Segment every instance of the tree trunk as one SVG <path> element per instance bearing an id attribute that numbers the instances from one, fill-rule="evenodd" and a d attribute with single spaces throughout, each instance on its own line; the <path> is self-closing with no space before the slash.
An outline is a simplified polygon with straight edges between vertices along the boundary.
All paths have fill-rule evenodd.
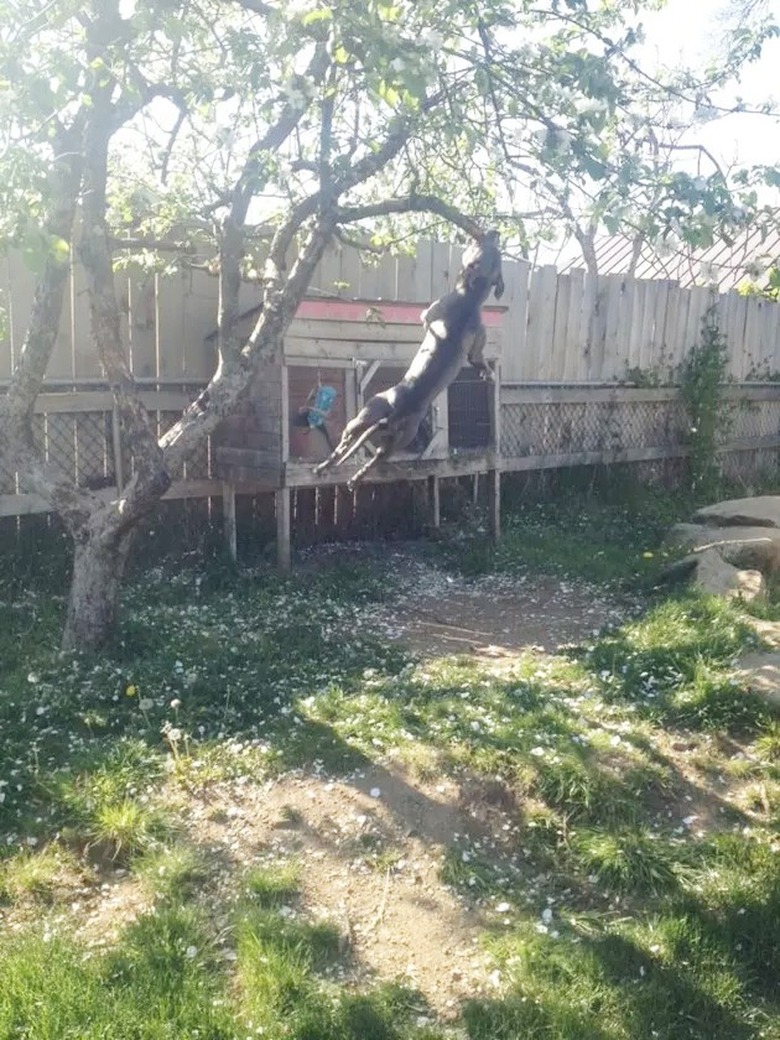
<path id="1" fill-rule="evenodd" d="M 95 649 L 103 645 L 113 632 L 117 616 L 121 586 L 132 538 L 132 533 L 107 542 L 98 534 L 84 540 L 76 539 L 69 603 L 62 643 L 63 649 Z"/>

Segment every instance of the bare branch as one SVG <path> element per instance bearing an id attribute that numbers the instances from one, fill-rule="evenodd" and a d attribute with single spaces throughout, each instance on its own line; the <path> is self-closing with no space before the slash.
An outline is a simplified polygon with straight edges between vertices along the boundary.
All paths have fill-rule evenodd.
<path id="1" fill-rule="evenodd" d="M 671 151 L 695 151 L 708 158 L 721 178 L 724 184 L 727 183 L 727 178 L 720 164 L 707 147 L 700 144 L 676 144 L 667 142 L 663 146 Z"/>
<path id="2" fill-rule="evenodd" d="M 259 0 L 234 0 L 242 8 L 253 13 L 260 14 L 266 17 L 270 17 L 277 13 L 273 7 Z"/>
<path id="3" fill-rule="evenodd" d="M 311 102 L 304 94 L 304 102 L 301 106 L 289 103 L 284 107 L 276 122 L 270 127 L 262 138 L 252 145 L 242 171 L 231 194 L 231 216 L 236 223 L 243 224 L 253 195 L 252 179 L 256 171 L 260 157 L 266 153 L 278 151 L 297 126 Z M 330 63 L 330 58 L 324 45 L 320 45 L 316 49 L 304 76 L 300 78 L 300 85 L 304 86 L 309 80 L 318 81 L 323 78 Z"/>

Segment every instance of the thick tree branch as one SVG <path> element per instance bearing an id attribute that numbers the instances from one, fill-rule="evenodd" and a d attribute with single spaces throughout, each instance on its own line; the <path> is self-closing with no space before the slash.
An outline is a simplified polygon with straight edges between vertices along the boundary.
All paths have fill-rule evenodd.
<path id="1" fill-rule="evenodd" d="M 385 215 L 415 212 L 425 212 L 432 213 L 459 227 L 473 237 L 480 239 L 484 230 L 474 219 L 464 214 L 456 208 L 435 196 L 414 194 L 403 197 L 385 200 L 381 202 L 362 206 L 336 208 L 336 218 L 339 224 L 352 223 Z"/>
<path id="2" fill-rule="evenodd" d="M 63 303 L 69 279 L 70 258 L 52 254 L 47 257 L 43 272 L 38 281 L 24 341 L 7 392 L 0 400 L 0 458 L 12 449 L 15 441 L 30 423 L 34 405 L 45 375 L 58 332 Z M 80 142 L 82 120 L 78 118 L 71 132 L 59 136 L 57 157 L 53 162 L 49 180 L 52 202 L 46 228 L 48 234 L 70 246 L 75 213 L 81 185 L 82 169 Z"/>
<path id="3" fill-rule="evenodd" d="M 239 348 L 235 335 L 235 326 L 239 311 L 240 270 L 245 248 L 245 226 L 248 209 L 257 187 L 256 182 L 259 166 L 265 156 L 278 150 L 294 130 L 311 103 L 305 90 L 310 82 L 321 79 L 330 64 L 330 58 L 323 44 L 316 48 L 305 75 L 299 79 L 304 101 L 301 105 L 287 104 L 274 125 L 270 127 L 262 138 L 254 143 L 230 196 L 229 212 L 218 228 L 220 257 L 219 270 L 218 349 L 220 367 L 227 365 L 234 359 Z"/>
<path id="4" fill-rule="evenodd" d="M 420 106 L 420 111 L 410 117 L 396 117 L 384 142 L 377 148 L 357 161 L 339 178 L 333 180 L 330 185 L 330 194 L 334 204 L 341 195 L 369 179 L 381 170 L 401 152 L 416 128 L 419 116 L 429 111 L 442 101 L 443 94 L 438 93 L 426 99 Z M 283 283 L 286 266 L 286 254 L 295 235 L 304 222 L 322 209 L 322 195 L 321 191 L 302 200 L 293 210 L 289 217 L 278 229 L 271 244 L 265 270 L 265 278 L 268 285 L 279 285 Z"/>
<path id="5" fill-rule="evenodd" d="M 132 496 L 140 501 L 167 489 L 171 480 L 164 468 L 163 457 L 147 412 L 140 400 L 134 378 L 126 359 L 121 331 L 121 321 L 113 274 L 110 236 L 106 220 L 109 143 L 115 128 L 117 105 L 112 101 L 113 82 L 102 80 L 98 72 L 90 86 L 90 99 L 84 137 L 84 185 L 83 226 L 80 253 L 88 281 L 92 340 L 118 408 L 123 427 L 131 439 L 136 463 L 131 489 Z M 117 10 L 110 2 L 100 6 L 101 17 L 106 18 L 110 30 Z M 116 537 L 117 527 L 105 524 L 104 537 Z M 92 64 L 99 69 L 100 47 L 91 53 Z M 92 36 L 100 40 L 100 18 L 92 27 Z M 125 520 L 134 512 L 125 507 Z M 117 520 L 121 513 L 113 511 Z"/>

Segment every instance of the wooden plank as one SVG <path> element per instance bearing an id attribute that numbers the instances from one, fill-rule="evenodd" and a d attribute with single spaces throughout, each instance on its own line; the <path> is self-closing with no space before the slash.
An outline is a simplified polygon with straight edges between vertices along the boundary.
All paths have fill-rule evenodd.
<path id="1" fill-rule="evenodd" d="M 64 378 L 99 379 L 104 377 L 103 372 L 92 339 L 89 289 L 86 274 L 81 264 L 77 262 L 72 266 L 70 321 L 71 358 L 66 359 L 64 350 L 62 354 L 62 373 L 51 370 L 51 378 Z"/>
<path id="2" fill-rule="evenodd" d="M 114 403 L 112 394 L 107 390 L 59 392 L 58 393 L 46 392 L 40 394 L 37 399 L 34 410 L 36 414 L 47 413 L 71 413 L 105 411 L 111 411 Z M 190 394 L 179 391 L 150 391 L 142 390 L 139 394 L 140 399 L 147 409 L 154 411 L 181 411 L 191 403 L 192 398 Z"/>
<path id="3" fill-rule="evenodd" d="M 575 379 L 580 380 L 587 380 L 592 369 L 591 357 L 592 353 L 592 343 L 597 310 L 599 306 L 600 281 L 597 275 L 586 273 L 584 280 L 582 308 L 580 317 L 581 321 L 578 339 L 579 347 Z"/>
<path id="4" fill-rule="evenodd" d="M 418 264 L 416 256 L 401 254 L 396 259 L 396 292 L 398 300 L 417 300 L 420 296 L 418 284 Z"/>
<path id="5" fill-rule="evenodd" d="M 547 356 L 547 364 L 540 358 L 540 373 L 539 377 L 556 381 L 562 379 L 566 364 L 567 333 L 571 303 L 571 278 L 567 275 L 558 275 L 556 282 L 556 294 L 553 304 L 553 325 L 551 333 L 550 347 Z"/>
<path id="6" fill-rule="evenodd" d="M 350 296 L 356 296 L 360 294 L 360 273 L 361 265 L 359 252 L 348 245 L 342 245 L 339 254 L 340 263 L 339 272 L 339 295 Z"/>
<path id="7" fill-rule="evenodd" d="M 488 491 L 488 525 L 490 534 L 494 542 L 500 541 L 501 535 L 501 468 L 496 468 L 488 471 L 487 477 Z"/>
<path id="8" fill-rule="evenodd" d="M 675 291 L 676 305 L 673 339 L 673 349 L 671 361 L 674 371 L 677 372 L 687 356 L 692 345 L 698 341 L 697 335 L 692 342 L 687 341 L 688 318 L 691 301 L 691 291 L 677 286 Z"/>
<path id="9" fill-rule="evenodd" d="M 441 526 L 440 489 L 440 479 L 438 475 L 434 474 L 428 478 L 429 522 L 432 528 L 437 529 Z"/>
<path id="10" fill-rule="evenodd" d="M 517 379 L 522 377 L 523 359 L 526 351 L 530 265 L 527 261 L 504 263 L 503 272 L 505 284 L 505 294 L 501 301 L 509 306 L 504 316 L 502 336 L 502 356 L 503 368 L 508 378 Z"/>
<path id="11" fill-rule="evenodd" d="M 340 295 L 346 290 L 342 285 L 342 251 L 344 247 L 336 241 L 332 241 L 327 247 L 311 279 L 308 291 L 321 293 L 325 295 Z"/>
<path id="12" fill-rule="evenodd" d="M 676 399 L 678 395 L 677 388 L 633 388 L 615 384 L 608 386 L 555 387 L 557 386 L 536 387 L 503 382 L 500 390 L 501 404 L 545 404 L 593 402 L 598 403 L 609 403 L 619 401 L 658 403 Z"/>
<path id="13" fill-rule="evenodd" d="M 218 287 L 216 278 L 202 270 L 189 270 L 183 282 L 186 294 L 183 305 L 183 372 L 188 380 L 207 382 L 215 371 L 217 359 L 216 340 L 205 340 L 209 333 L 216 327 L 218 307 Z"/>
<path id="14" fill-rule="evenodd" d="M 348 344 L 357 341 L 369 341 L 394 343 L 403 342 L 419 342 L 421 333 L 419 320 L 413 324 L 403 323 L 385 323 L 379 320 L 374 322 L 356 321 L 326 321 L 296 318 L 292 321 L 286 337 L 286 341 L 298 341 L 305 342 L 314 341 L 335 344 L 331 349 L 338 350 L 338 343 Z"/>
<path id="15" fill-rule="evenodd" d="M 275 492 L 275 502 L 277 537 L 277 566 L 284 571 L 290 570 L 291 565 L 291 492 L 289 488 L 281 488 Z"/>
<path id="16" fill-rule="evenodd" d="M 185 367 L 184 272 L 165 277 L 159 274 L 155 274 L 156 292 L 156 374 L 159 379 L 185 379 Z"/>
<path id="17" fill-rule="evenodd" d="M 631 355 L 632 333 L 635 321 L 640 317 L 635 317 L 635 309 L 637 305 L 637 281 L 624 279 L 622 291 L 620 318 L 617 337 L 619 354 L 618 361 L 618 367 L 614 373 L 614 378 L 625 378 L 626 371 L 630 366 L 629 360 Z"/>
<path id="18" fill-rule="evenodd" d="M 597 292 L 591 316 L 588 340 L 588 364 L 586 378 L 594 380 L 603 380 L 605 351 L 606 347 L 607 326 L 610 306 L 610 290 L 612 283 L 609 276 L 599 276 L 597 284 Z M 618 276 L 612 276 L 613 281 Z"/>
<path id="19" fill-rule="evenodd" d="M 434 242 L 431 244 L 432 252 L 431 260 L 432 268 L 431 299 L 436 299 L 448 292 L 452 285 L 450 274 L 450 247 L 448 243 Z"/>
<path id="20" fill-rule="evenodd" d="M 388 252 L 381 259 L 376 272 L 378 298 L 385 300 L 396 300 L 400 298 L 398 294 L 397 283 L 398 266 L 396 257 Z"/>
<path id="21" fill-rule="evenodd" d="M 315 368 L 327 363 L 328 367 L 337 366 L 341 360 L 341 367 L 349 367 L 356 358 L 368 362 L 379 360 L 398 365 L 405 369 L 415 354 L 420 344 L 422 337 L 418 341 L 394 343 L 386 340 L 358 341 L 312 340 L 307 341 L 295 340 L 290 345 L 290 351 L 286 358 L 289 364 L 295 359 L 296 365 L 303 360 L 302 352 L 305 348 L 308 357 L 316 361 Z"/>
<path id="22" fill-rule="evenodd" d="M 433 244 L 429 239 L 418 240 L 416 251 L 416 282 L 419 293 L 419 299 L 428 303 L 434 299 L 433 284 Z"/>
<path id="23" fill-rule="evenodd" d="M 585 275 L 583 269 L 574 269 L 568 274 L 569 286 L 569 298 L 567 320 L 564 335 L 564 361 L 561 376 L 565 381 L 575 380 L 579 374 L 581 346 L 580 335 L 582 316 L 582 310 L 584 297 Z"/>
<path id="24" fill-rule="evenodd" d="M 448 291 L 453 291 L 456 287 L 458 278 L 463 266 L 463 258 L 464 248 L 456 243 L 451 243 L 449 251 L 448 272 Z"/>
<path id="25" fill-rule="evenodd" d="M 57 334 L 52 352 L 46 372 L 46 381 L 57 380 L 68 382 L 74 378 L 74 347 L 77 325 L 74 314 L 78 307 L 82 308 L 80 315 L 84 327 L 79 331 L 84 338 L 83 345 L 88 353 L 92 350 L 86 294 L 81 300 L 76 300 L 76 289 L 75 285 L 76 271 L 83 281 L 83 270 L 73 259 L 69 265 L 68 278 Z"/>
<path id="26" fill-rule="evenodd" d="M 745 346 L 745 331 L 748 311 L 747 306 L 747 299 L 735 291 L 728 293 L 727 310 L 726 339 L 729 345 L 730 367 L 730 373 L 736 380 L 744 379 L 748 368 L 745 362 L 744 350 Z"/>
<path id="27" fill-rule="evenodd" d="M 626 347 L 626 364 L 628 371 L 641 369 L 641 358 L 642 334 L 647 298 L 647 282 L 643 280 L 631 280 L 630 285 L 632 296 L 631 319 L 627 332 Z"/>
<path id="28" fill-rule="evenodd" d="M 128 321 L 129 341 L 129 358 L 132 371 L 135 379 L 157 379 L 156 353 L 157 349 L 157 326 L 156 285 L 154 277 L 148 276 L 139 271 L 131 269 L 128 279 L 129 311 Z"/>
<path id="29" fill-rule="evenodd" d="M 10 291 L 7 300 L 7 316 L 11 353 L 11 368 L 17 363 L 25 338 L 35 293 L 36 279 L 18 253 L 9 253 L 9 281 Z"/>
<path id="30" fill-rule="evenodd" d="M 658 290 L 657 283 L 643 279 L 641 283 L 644 295 L 644 301 L 639 343 L 638 365 L 641 371 L 647 373 L 658 367 L 658 349 L 656 345 L 656 297 Z"/>
<path id="31" fill-rule="evenodd" d="M 539 361 L 543 331 L 542 297 L 543 293 L 542 268 L 536 268 L 531 272 L 529 287 L 525 348 L 519 368 L 521 380 L 538 379 Z"/>
<path id="32" fill-rule="evenodd" d="M 359 278 L 358 285 L 358 295 L 367 300 L 379 300 L 381 296 L 382 273 L 380 269 L 384 258 L 377 258 L 368 254 L 360 257 L 358 271 Z"/>
<path id="33" fill-rule="evenodd" d="M 667 280 L 657 282 L 654 305 L 654 323 L 653 354 L 650 367 L 662 377 L 668 379 L 671 373 L 670 353 L 667 342 L 667 320 L 669 316 L 669 298 L 674 286 L 673 282 Z"/>
<path id="34" fill-rule="evenodd" d="M 601 376 L 606 380 L 625 378 L 627 368 L 628 348 L 633 307 L 633 299 L 632 282 L 628 281 L 622 275 L 609 276 L 609 295 L 607 327 L 605 337 L 605 350 Z"/>
<path id="35" fill-rule="evenodd" d="M 162 498 L 169 500 L 178 500 L 194 498 L 221 498 L 223 483 L 215 480 L 202 480 L 200 481 L 174 482 Z M 23 494 L 14 495 L 0 495 L 0 516 L 20 516 L 51 511 L 48 502 L 38 494 Z M 117 500 L 117 490 L 113 487 L 93 492 L 96 498 L 105 502 L 111 502 Z M 246 485 L 257 489 L 257 484 L 253 481 Z"/>
<path id="36" fill-rule="evenodd" d="M 222 487 L 223 517 L 223 532 L 229 555 L 233 562 L 237 561 L 237 537 L 236 514 L 236 492 L 235 485 L 229 482 L 223 482 Z"/>
<path id="37" fill-rule="evenodd" d="M 370 471 L 366 478 L 366 483 L 392 483 L 400 481 L 423 480 L 435 474 L 444 479 L 457 476 L 467 476 L 478 472 L 485 473 L 496 467 L 497 457 L 494 452 L 480 452 L 470 453 L 462 452 L 440 460 L 424 460 L 412 459 L 400 461 L 392 460 Z M 360 467 L 351 460 L 341 467 L 318 474 L 313 474 L 309 465 L 291 462 L 286 468 L 285 481 L 289 487 L 303 487 L 345 484 L 349 478 Z"/>

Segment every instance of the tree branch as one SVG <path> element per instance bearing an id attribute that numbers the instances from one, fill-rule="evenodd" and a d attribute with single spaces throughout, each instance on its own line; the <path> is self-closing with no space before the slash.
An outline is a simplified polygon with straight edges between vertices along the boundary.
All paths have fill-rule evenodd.
<path id="1" fill-rule="evenodd" d="M 35 402 L 43 381 L 57 336 L 70 267 L 70 256 L 63 257 L 52 254 L 47 256 L 43 272 L 37 283 L 32 308 L 19 358 L 11 377 L 7 392 L 0 400 L 0 458 L 8 451 L 24 425 L 29 424 Z M 52 164 L 49 180 L 53 200 L 46 228 L 48 234 L 70 246 L 76 207 L 81 184 L 82 168 L 80 149 L 75 146 L 74 137 L 80 137 L 81 121 L 73 131 L 60 139 L 57 157 Z"/>
<path id="2" fill-rule="evenodd" d="M 403 197 L 386 200 L 382 202 L 353 207 L 341 207 L 336 209 L 336 219 L 339 224 L 350 223 L 385 215 L 412 212 L 427 212 L 436 214 L 445 220 L 459 227 L 473 237 L 480 239 L 485 231 L 474 219 L 464 214 L 456 208 L 435 196 L 414 194 Z"/>

